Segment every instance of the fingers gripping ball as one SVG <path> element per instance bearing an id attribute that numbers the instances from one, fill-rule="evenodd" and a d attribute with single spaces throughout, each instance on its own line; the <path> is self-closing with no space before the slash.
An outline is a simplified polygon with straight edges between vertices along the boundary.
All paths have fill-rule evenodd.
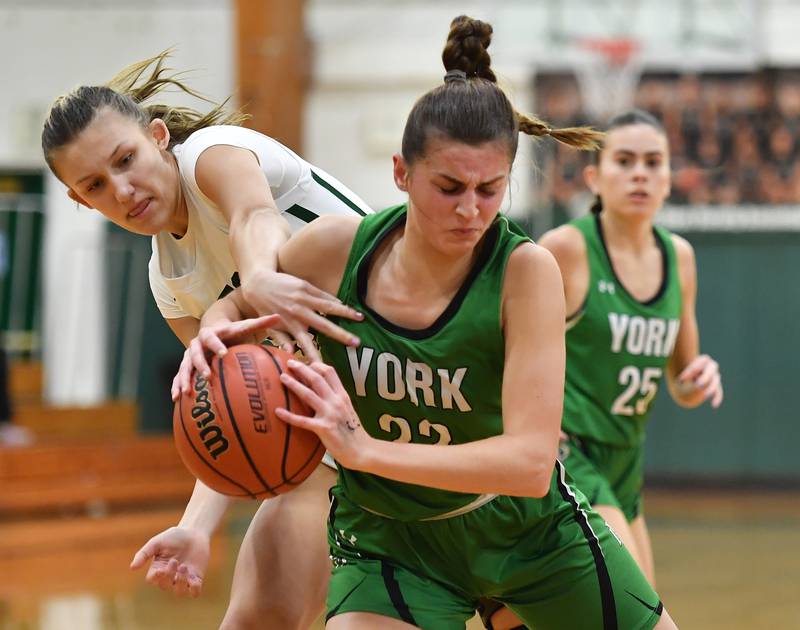
<path id="1" fill-rule="evenodd" d="M 191 391 L 176 400 L 173 417 L 173 432 L 177 448 L 185 465 L 194 476 L 215 491 L 232 496 L 266 498 L 289 491 L 307 478 L 319 463 L 324 453 L 323 445 L 314 433 L 286 424 L 274 414 L 275 407 L 280 407 L 305 415 L 312 415 L 306 405 L 282 385 L 280 377 L 292 355 L 277 348 L 251 344 L 232 346 L 223 358 L 215 357 L 211 365 L 211 376 L 206 380 L 196 372 L 192 374 Z"/>

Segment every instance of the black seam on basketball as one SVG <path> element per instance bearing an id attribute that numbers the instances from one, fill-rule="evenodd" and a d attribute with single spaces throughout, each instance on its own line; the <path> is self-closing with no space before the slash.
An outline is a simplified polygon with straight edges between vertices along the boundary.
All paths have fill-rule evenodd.
<path id="1" fill-rule="evenodd" d="M 315 448 L 314 450 L 307 459 L 289 479 L 286 479 L 285 483 L 291 485 L 298 485 L 303 481 L 294 481 L 295 478 L 302 474 L 306 467 L 313 464 L 318 452 L 321 448 L 324 449 L 324 445 L 320 442 Z M 305 480 L 305 477 L 302 479 Z"/>
<path id="2" fill-rule="evenodd" d="M 206 460 L 194 444 L 186 427 L 184 420 L 183 406 L 179 401 L 178 405 L 181 423 L 181 426 L 186 437 L 187 442 L 192 449 L 196 454 L 201 462 L 210 468 L 215 473 L 227 481 L 243 490 L 245 494 L 244 495 L 225 493 L 231 496 L 248 496 L 255 499 L 256 495 L 248 490 L 246 487 L 216 469 L 211 463 Z"/>
<path id="3" fill-rule="evenodd" d="M 599 541 L 591 528 L 586 513 L 581 507 L 567 485 L 564 476 L 564 466 L 556 459 L 557 486 L 562 497 L 572 507 L 575 519 L 581 528 L 592 553 L 599 585 L 604 630 L 618 630 L 618 625 L 617 615 L 612 583 Z"/>
<path id="4" fill-rule="evenodd" d="M 221 358 L 216 358 L 220 383 L 220 387 L 228 414 L 229 419 L 243 453 L 256 477 L 263 485 L 263 491 L 275 496 L 274 488 L 264 480 L 249 453 L 239 431 L 237 423 L 232 410 L 225 385 L 223 362 Z"/>
<path id="5" fill-rule="evenodd" d="M 282 457 L 281 468 L 281 474 L 283 481 L 280 485 L 286 484 L 289 480 L 286 473 L 286 468 L 291 439 L 292 424 L 286 423 L 286 427 Z M 268 348 L 264 346 L 259 346 L 268 356 L 275 366 L 279 377 L 283 372 L 281 365 L 272 354 Z M 285 406 L 288 411 L 292 412 L 289 395 L 289 390 L 279 381 L 284 392 Z"/>

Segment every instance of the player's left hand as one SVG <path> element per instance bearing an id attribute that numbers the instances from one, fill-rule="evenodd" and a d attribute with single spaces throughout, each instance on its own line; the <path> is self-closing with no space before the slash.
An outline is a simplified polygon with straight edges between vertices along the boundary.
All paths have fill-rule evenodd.
<path id="1" fill-rule="evenodd" d="M 186 349 L 177 373 L 173 379 L 171 390 L 171 395 L 173 402 L 191 389 L 191 375 L 194 369 L 201 374 L 204 378 L 208 378 L 211 372 L 208 357 L 213 354 L 222 358 L 227 352 L 228 346 L 244 343 L 257 343 L 264 338 L 264 333 L 282 322 L 278 315 L 269 315 L 234 322 L 226 321 L 210 326 L 204 326 L 200 328 L 196 337 L 192 339 Z"/>
<path id="2" fill-rule="evenodd" d="M 692 384 L 697 390 L 701 390 L 703 395 L 703 400 L 709 400 L 712 407 L 716 409 L 721 405 L 724 397 L 720 371 L 718 363 L 708 355 L 698 355 L 678 376 L 678 382 L 684 384 Z"/>
<path id="3" fill-rule="evenodd" d="M 281 373 L 281 382 L 311 408 L 315 412 L 313 417 L 300 415 L 281 408 L 275 410 L 279 418 L 291 424 L 315 432 L 335 460 L 346 468 L 358 470 L 369 442 L 373 439 L 365 431 L 335 370 L 326 364 L 317 361 L 307 365 L 297 360 L 291 360 L 287 362 L 291 372 Z"/>

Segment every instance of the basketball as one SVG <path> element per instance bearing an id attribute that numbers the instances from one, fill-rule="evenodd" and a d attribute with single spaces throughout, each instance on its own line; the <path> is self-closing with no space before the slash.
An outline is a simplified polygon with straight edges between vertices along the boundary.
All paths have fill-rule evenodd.
<path id="1" fill-rule="evenodd" d="M 322 459 L 324 448 L 318 437 L 312 432 L 294 427 L 280 420 L 274 413 L 275 408 L 282 407 L 299 414 L 308 414 L 310 409 L 280 382 L 280 375 L 293 355 L 277 348 L 251 344 L 231 346 L 224 357 L 214 357 L 211 363 L 211 375 L 206 379 L 196 372 L 192 374 L 191 390 L 176 400 L 173 417 L 173 432 L 177 449 L 185 465 L 194 476 L 210 488 L 223 494 L 240 497 L 267 498 L 289 491 L 306 479 Z"/>

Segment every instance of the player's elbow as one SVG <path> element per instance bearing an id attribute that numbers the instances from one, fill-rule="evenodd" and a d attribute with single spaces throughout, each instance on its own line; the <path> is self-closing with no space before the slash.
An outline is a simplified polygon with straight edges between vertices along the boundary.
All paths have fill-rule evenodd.
<path id="1" fill-rule="evenodd" d="M 548 467 L 539 469 L 535 475 L 534 480 L 531 485 L 531 492 L 529 496 L 533 498 L 542 498 L 549 494 L 554 466 L 554 461 Z"/>
<path id="2" fill-rule="evenodd" d="M 550 489 L 552 476 L 555 463 L 555 453 L 551 456 L 545 454 L 540 451 L 535 452 L 528 452 L 523 455 L 525 463 L 524 470 L 520 476 L 520 482 L 519 495 L 532 498 L 542 498 L 546 496 Z"/>

